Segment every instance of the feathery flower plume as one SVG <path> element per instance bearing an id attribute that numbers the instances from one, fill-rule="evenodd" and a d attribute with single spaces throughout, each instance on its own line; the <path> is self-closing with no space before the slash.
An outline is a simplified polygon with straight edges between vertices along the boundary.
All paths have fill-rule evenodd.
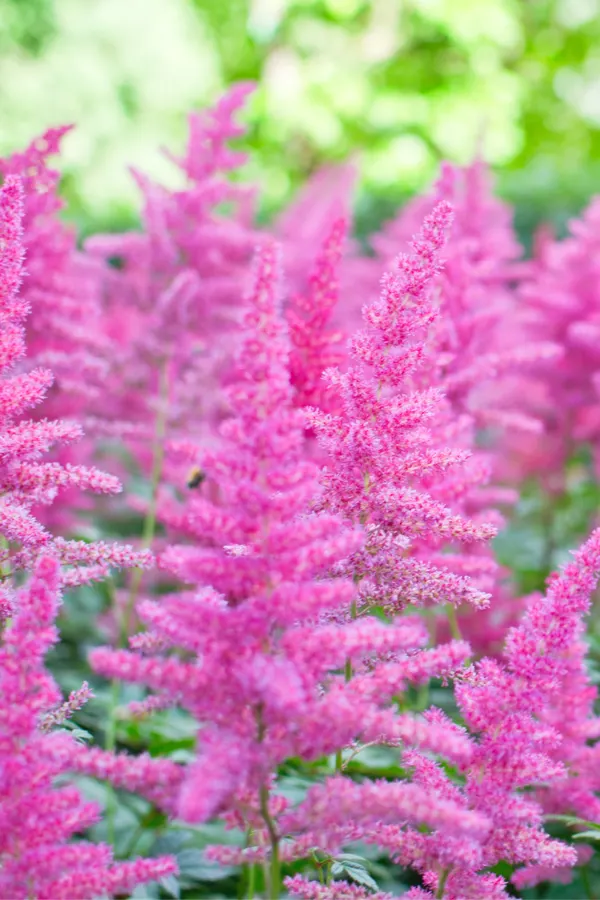
<path id="1" fill-rule="evenodd" d="M 430 428 L 440 413 L 442 398 L 438 388 L 405 393 L 406 384 L 425 357 L 424 333 L 438 317 L 438 309 L 432 294 L 432 285 L 441 268 L 440 253 L 452 215 L 450 205 L 442 201 L 425 221 L 422 230 L 412 243 L 412 254 L 399 256 L 394 270 L 383 277 L 381 299 L 363 309 L 365 328 L 354 335 L 350 343 L 351 364 L 345 372 L 332 368 L 325 373 L 326 381 L 339 392 L 343 412 L 333 415 L 316 408 L 308 410 L 308 420 L 329 459 L 323 475 L 323 506 L 357 524 L 367 527 L 367 546 L 349 561 L 350 572 L 360 583 L 361 605 L 380 605 L 389 612 L 397 612 L 409 604 L 470 603 L 477 607 L 485 606 L 489 597 L 470 583 L 469 579 L 429 559 L 431 551 L 449 543 L 488 540 L 495 529 L 458 515 L 421 485 L 442 480 L 448 469 L 459 469 L 469 457 L 469 452 L 431 445 Z"/>
<path id="2" fill-rule="evenodd" d="M 294 297 L 286 313 L 289 326 L 292 351 L 290 362 L 290 372 L 292 383 L 296 391 L 296 403 L 297 407 L 314 406 L 330 412 L 332 398 L 322 378 L 323 372 L 330 367 L 342 364 L 346 357 L 343 332 L 339 330 L 326 330 L 339 298 L 339 284 L 338 271 L 347 232 L 347 222 L 342 218 L 337 218 L 331 224 L 308 282 L 308 290 Z"/>
<path id="3" fill-rule="evenodd" d="M 364 809 L 363 830 L 377 818 L 394 816 L 399 803 L 412 823 L 437 822 L 440 828 L 469 833 L 487 828 L 487 819 L 470 812 L 465 813 L 409 785 L 357 785 L 340 775 L 330 779 L 293 810 L 277 789 L 277 767 L 291 756 L 313 761 L 351 745 L 354 740 L 414 744 L 464 760 L 470 755 L 470 741 L 454 729 L 397 712 L 391 701 L 407 684 L 450 673 L 462 664 L 470 649 L 457 641 L 435 651 L 418 651 L 428 637 L 422 622 L 408 618 L 389 625 L 374 618 L 348 622 L 355 591 L 351 582 L 330 576 L 333 569 L 361 545 L 362 533 L 344 528 L 335 514 L 307 512 L 317 489 L 318 468 L 304 457 L 304 415 L 295 406 L 289 371 L 290 342 L 280 307 L 279 264 L 275 247 L 268 243 L 258 254 L 254 285 L 243 323 L 243 343 L 236 359 L 237 378 L 227 389 L 234 416 L 221 424 L 222 447 L 199 454 L 207 484 L 214 485 L 216 501 L 198 491 L 178 523 L 197 544 L 169 546 L 160 559 L 163 568 L 194 588 L 138 605 L 140 616 L 157 638 L 157 655 L 97 648 L 91 655 L 92 666 L 103 675 L 141 683 L 189 710 L 201 725 L 196 759 L 186 772 L 179 796 L 179 815 L 195 823 L 223 814 L 256 837 L 234 861 L 269 860 L 268 896 L 278 897 L 280 861 L 307 856 L 312 846 L 340 847 L 352 837 L 345 826 L 346 809 Z M 372 665 L 387 653 L 396 663 L 385 684 Z M 345 680 L 344 665 L 350 658 L 357 674 L 352 681 Z M 161 645 L 183 648 L 185 656 L 159 652 Z M 219 848 L 215 853 L 236 853 L 235 848 Z"/>
<path id="4" fill-rule="evenodd" d="M 248 83 L 235 84 L 211 109 L 190 115 L 188 145 L 182 159 L 169 155 L 185 178 L 184 187 L 170 192 L 137 171 L 132 171 L 143 198 L 142 231 L 115 235 L 94 235 L 85 243 L 87 253 L 104 262 L 118 260 L 118 268 L 106 268 L 105 327 L 114 344 L 110 362 L 111 420 L 116 418 L 129 427 L 122 430 L 123 438 L 148 470 L 152 464 L 147 449 L 160 417 L 164 441 L 191 436 L 192 427 L 202 432 L 221 411 L 221 372 L 229 362 L 232 338 L 238 326 L 240 289 L 255 239 L 251 221 L 251 193 L 245 185 L 232 183 L 227 177 L 242 164 L 246 156 L 228 145 L 245 131 L 235 120 L 253 86 Z M 94 411 L 94 429 L 101 433 L 114 430 L 102 405 Z M 232 209 L 228 217 L 221 212 L 224 205 Z"/>
<path id="5" fill-rule="evenodd" d="M 520 624 L 508 632 L 502 659 L 485 658 L 460 674 L 455 692 L 460 712 L 474 740 L 473 755 L 463 768 L 465 786 L 458 785 L 440 766 L 417 751 L 403 753 L 404 763 L 413 769 L 413 783 L 434 792 L 440 797 L 486 817 L 492 825 L 484 839 L 428 834 L 396 824 L 377 830 L 369 840 L 387 849 L 396 863 L 418 869 L 427 889 L 413 895 L 424 898 L 508 898 L 504 879 L 485 871 L 504 861 L 516 867 L 514 883 L 532 883 L 556 870 L 560 881 L 579 858 L 575 848 L 549 837 L 543 828 L 545 810 L 598 816 L 598 752 L 587 740 L 598 735 L 600 727 L 592 706 L 596 694 L 584 672 L 581 658 L 583 623 L 600 570 L 600 530 L 595 531 L 575 556 L 574 560 L 550 579 L 547 594 L 532 600 Z M 431 710 L 428 715 L 438 722 L 446 720 L 442 713 Z M 559 720 L 569 704 L 573 707 L 564 724 Z"/>
<path id="6" fill-rule="evenodd" d="M 51 557 L 43 556 L 38 561 L 28 585 L 20 594 L 16 613 L 3 632 L 0 644 L 0 692 L 2 696 L 0 711 L 0 896 L 22 900 L 49 898 L 67 900 L 130 892 L 137 885 L 160 879 L 177 871 L 175 861 L 168 857 L 113 863 L 109 846 L 70 840 L 99 820 L 99 811 L 95 804 L 86 802 L 75 788 L 64 779 L 77 746 L 71 734 L 63 730 L 47 730 L 61 719 L 54 712 L 61 702 L 60 691 L 44 665 L 44 655 L 58 639 L 54 622 L 60 602 L 59 589 L 59 563 Z"/>
<path id="7" fill-rule="evenodd" d="M 25 354 L 24 324 L 29 310 L 28 302 L 20 292 L 24 253 L 22 237 L 23 190 L 20 178 L 8 175 L 0 191 L 0 341 L 2 348 L 0 359 L 0 482 L 2 490 L 0 505 L 0 534 L 3 539 L 0 562 L 4 576 L 11 570 L 30 567 L 40 549 L 48 550 L 53 541 L 52 536 L 33 514 L 32 508 L 52 503 L 58 492 L 71 486 L 106 493 L 116 493 L 122 488 L 116 479 L 93 468 L 45 462 L 43 458 L 55 443 L 68 444 L 81 438 L 81 429 L 77 424 L 64 420 L 31 420 L 23 417 L 27 410 L 40 404 L 52 382 L 52 374 L 43 368 L 21 373 L 13 371 Z M 79 572 L 83 581 L 99 574 L 105 575 L 117 560 L 111 548 L 105 547 L 102 572 Z M 95 552 L 95 545 L 73 542 L 78 551 L 77 563 L 89 561 Z M 148 565 L 148 553 L 136 556 L 128 547 L 133 564 Z M 54 543 L 54 552 L 62 557 L 63 543 Z"/>
<path id="8" fill-rule="evenodd" d="M 75 231 L 59 219 L 58 214 L 64 205 L 57 192 L 59 173 L 48 166 L 48 158 L 59 153 L 62 138 L 71 130 L 71 126 L 50 129 L 36 139 L 23 151 L 0 160 L 0 177 L 20 176 L 23 184 L 23 242 L 26 255 L 26 265 L 20 291 L 21 300 L 34 312 L 27 319 L 27 358 L 37 366 L 48 367 L 54 374 L 54 388 L 49 397 L 51 416 L 78 417 L 91 398 L 99 396 L 107 367 L 108 345 L 100 323 L 100 271 L 97 262 L 77 250 Z"/>
<path id="9" fill-rule="evenodd" d="M 600 304 L 600 291 L 598 287 L 598 238 L 600 222 L 600 199 L 595 197 L 581 216 L 569 222 L 569 236 L 561 241 L 546 238 L 520 285 L 519 296 L 529 334 L 559 344 L 563 350 L 562 358 L 545 376 L 529 388 L 529 392 L 545 425 L 545 441 L 523 440 L 513 446 L 517 476 L 540 476 L 547 489 L 555 493 L 563 490 L 567 462 L 578 445 L 585 441 L 593 446 L 595 462 L 598 468 L 600 428 L 600 358 L 598 347 Z"/>

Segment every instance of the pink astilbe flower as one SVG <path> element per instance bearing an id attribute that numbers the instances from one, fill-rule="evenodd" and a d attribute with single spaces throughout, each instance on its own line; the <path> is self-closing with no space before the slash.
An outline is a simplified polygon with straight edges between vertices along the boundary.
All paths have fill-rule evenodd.
<path id="1" fill-rule="evenodd" d="M 362 602 L 379 604 L 391 612 L 410 604 L 467 603 L 482 608 L 489 598 L 463 575 L 443 566 L 439 558 L 432 563 L 430 552 L 454 541 L 468 544 L 489 539 L 495 532 L 489 525 L 462 517 L 422 486 L 425 479 L 431 486 L 443 481 L 449 469 L 459 473 L 470 455 L 468 451 L 437 446 L 431 435 L 438 417 L 444 415 L 439 389 L 406 392 L 406 386 L 425 357 L 424 331 L 437 319 L 438 311 L 431 287 L 441 268 L 440 253 L 452 214 L 448 203 L 440 203 L 424 223 L 423 229 L 412 243 L 412 254 L 399 256 L 395 270 L 383 277 L 381 299 L 363 309 L 365 328 L 354 335 L 349 346 L 353 362 L 345 373 L 336 368 L 325 372 L 328 383 L 339 392 L 343 411 L 335 416 L 315 407 L 307 415 L 328 458 L 323 477 L 323 506 L 367 527 L 367 547 L 349 561 L 352 574 L 361 581 Z"/>
<path id="2" fill-rule="evenodd" d="M 254 286 L 243 322 L 243 341 L 235 363 L 237 378 L 227 389 L 234 415 L 221 425 L 222 446 L 199 454 L 207 482 L 216 486 L 215 501 L 200 492 L 189 500 L 178 524 L 196 543 L 170 546 L 161 556 L 160 566 L 194 588 L 138 606 L 141 618 L 158 638 L 156 655 L 96 648 L 90 656 L 93 667 L 104 675 L 144 684 L 188 709 L 201 724 L 196 760 L 188 767 L 179 796 L 179 813 L 186 821 L 201 822 L 220 814 L 256 834 L 253 856 L 271 859 L 270 896 L 276 896 L 278 860 L 305 857 L 315 845 L 337 850 L 380 817 L 393 816 L 400 801 L 410 822 L 437 821 L 441 830 L 486 831 L 487 819 L 404 784 L 356 785 L 341 775 L 323 784 L 293 811 L 277 790 L 275 774 L 280 763 L 293 756 L 315 761 L 357 741 L 417 745 L 464 762 L 471 753 L 470 740 L 453 727 L 397 712 L 392 700 L 408 683 L 451 674 L 468 657 L 469 647 L 459 641 L 431 651 L 418 652 L 428 638 L 423 622 L 409 618 L 389 624 L 374 618 L 349 622 L 355 592 L 352 583 L 330 573 L 362 544 L 361 531 L 346 529 L 335 514 L 308 512 L 318 486 L 318 468 L 304 457 L 304 415 L 295 406 L 289 370 L 290 345 L 280 306 L 279 267 L 275 246 L 267 245 L 258 253 Z M 364 820 L 347 831 L 344 804 L 356 811 L 364 807 Z M 386 682 L 376 679 L 380 656 L 394 660 Z M 357 677 L 347 682 L 343 665 L 351 659 Z M 160 653 L 160 644 L 181 648 L 185 654 Z M 321 819 L 323 807 L 330 809 L 331 818 Z"/>
<path id="3" fill-rule="evenodd" d="M 600 214 L 600 198 L 594 197 L 580 218 L 570 221 L 568 237 L 561 241 L 545 239 L 520 286 L 519 299 L 525 313 L 529 333 L 558 343 L 564 350 L 561 360 L 551 369 L 546 378 L 531 386 L 530 392 L 546 428 L 545 441 L 522 441 L 513 447 L 517 472 L 521 477 L 531 475 L 542 478 L 547 489 L 559 492 L 564 489 L 566 463 L 580 442 L 591 442 L 597 466 L 600 431 L 599 370 L 598 336 L 600 332 L 600 291 L 598 287 L 598 250 Z"/>
<path id="4" fill-rule="evenodd" d="M 549 372 L 562 353 L 557 342 L 543 340 L 544 334 L 528 334 L 513 288 L 521 251 L 512 226 L 510 209 L 493 195 L 487 166 L 479 158 L 463 169 L 445 163 L 431 193 L 433 200 L 450 202 L 455 216 L 446 249 L 446 262 L 435 282 L 435 294 L 440 313 L 430 332 L 430 363 L 416 371 L 412 381 L 421 389 L 439 387 L 445 394 L 445 412 L 430 423 L 432 445 L 466 450 L 472 454 L 464 467 L 451 469 L 433 485 L 426 474 L 424 484 L 436 498 L 468 516 L 500 526 L 504 523 L 497 508 L 513 505 L 519 493 L 504 484 L 510 473 L 507 467 L 507 443 L 542 440 L 543 421 L 538 417 L 530 385 Z M 521 607 L 492 565 L 491 548 L 481 545 L 452 555 L 445 563 L 457 574 L 469 566 L 474 585 L 493 596 L 489 608 L 482 614 L 463 606 L 459 621 L 463 633 L 478 652 L 498 652 L 507 628 L 516 621 Z M 388 261 L 408 240 L 411 230 L 427 205 L 428 197 L 416 199 L 372 241 L 381 257 Z M 480 446 L 483 433 L 485 449 Z"/>
<path id="5" fill-rule="evenodd" d="M 132 172 L 143 196 L 142 231 L 115 235 L 95 235 L 85 243 L 88 254 L 105 262 L 116 259 L 120 267 L 107 269 L 105 289 L 105 328 L 112 341 L 109 382 L 111 397 L 110 418 L 102 404 L 93 409 L 93 428 L 99 433 L 113 430 L 113 418 L 127 425 L 118 436 L 135 451 L 139 461 L 149 470 L 148 446 L 158 417 L 165 419 L 161 427 L 164 441 L 201 432 L 222 411 L 221 372 L 229 363 L 231 341 L 238 325 L 240 292 L 255 241 L 251 218 L 251 193 L 245 185 L 231 182 L 227 176 L 242 164 L 246 156 L 228 145 L 245 131 L 235 120 L 253 86 L 244 83 L 233 86 L 213 108 L 190 116 L 188 146 L 181 160 L 169 154 L 185 178 L 184 186 L 171 192 L 136 171 Z M 230 207 L 230 214 L 225 216 L 221 207 Z"/>
<path id="6" fill-rule="evenodd" d="M 378 891 L 374 892 L 357 885 L 353 885 L 342 881 L 333 881 L 326 885 L 319 882 L 309 881 L 300 875 L 285 879 L 285 886 L 292 897 L 302 898 L 302 900 L 392 900 L 392 894 Z"/>
<path id="7" fill-rule="evenodd" d="M 29 567 L 41 548 L 48 549 L 53 543 L 55 553 L 61 555 L 62 545 L 54 543 L 51 535 L 32 513 L 36 506 L 51 504 L 59 491 L 69 487 L 83 488 L 103 493 L 115 493 L 121 490 L 120 483 L 113 477 L 93 468 L 44 462 L 43 458 L 55 443 L 68 444 L 81 438 L 81 428 L 73 422 L 65 420 L 47 420 L 33 421 L 23 417 L 29 408 L 38 406 L 52 382 L 52 374 L 40 368 L 26 373 L 15 373 L 14 368 L 22 359 L 25 353 L 24 325 L 29 308 L 27 301 L 20 292 L 23 263 L 22 225 L 23 191 L 20 178 L 8 175 L 0 191 L 0 341 L 2 348 L 0 367 L 0 482 L 2 493 L 0 504 L 0 531 L 5 543 L 0 556 L 4 572 L 9 568 Z M 78 549 L 79 561 L 86 563 L 95 554 L 95 545 L 73 542 Z M 118 561 L 108 546 L 104 554 L 102 576 L 109 571 L 110 565 Z M 148 565 L 148 554 L 143 554 L 130 564 Z"/>
<path id="8" fill-rule="evenodd" d="M 27 357 L 36 365 L 50 368 L 54 376 L 54 387 L 50 399 L 55 401 L 50 414 L 76 416 L 85 402 L 99 395 L 106 370 L 107 343 L 100 325 L 100 274 L 97 262 L 77 250 L 75 231 L 59 219 L 58 214 L 64 204 L 57 192 L 59 173 L 48 166 L 48 158 L 57 154 L 63 137 L 71 130 L 71 125 L 48 130 L 36 139 L 23 151 L 0 160 L 0 175 L 4 177 L 15 175 L 22 178 L 24 191 L 23 241 L 26 254 L 26 266 L 20 292 L 21 299 L 34 313 L 27 319 Z"/>
<path id="9" fill-rule="evenodd" d="M 592 707 L 597 691 L 591 687 L 583 666 L 581 638 L 583 623 L 600 570 L 600 531 L 595 531 L 562 572 L 551 577 L 546 596 L 532 599 L 520 624 L 509 631 L 501 660 L 484 659 L 470 667 L 457 681 L 456 697 L 463 720 L 476 741 L 468 766 L 464 767 L 465 785 L 460 787 L 432 760 L 417 752 L 404 753 L 404 762 L 413 768 L 413 783 L 436 793 L 437 797 L 486 816 L 493 823 L 484 841 L 428 834 L 393 824 L 373 834 L 369 840 L 388 849 L 397 863 L 418 868 L 433 896 L 449 899 L 508 896 L 501 880 L 484 872 L 501 861 L 526 867 L 515 872 L 515 883 L 534 881 L 538 871 L 549 877 L 554 869 L 562 882 L 578 858 L 575 849 L 548 836 L 543 829 L 544 810 L 598 817 L 598 752 L 588 741 L 600 732 Z M 431 710 L 432 721 L 444 722 L 442 714 Z"/>
<path id="10" fill-rule="evenodd" d="M 443 389 L 455 418 L 468 413 L 477 428 L 488 430 L 488 455 L 495 479 L 504 474 L 504 435 L 516 433 L 538 441 L 543 423 L 536 415 L 536 408 L 523 384 L 535 376 L 552 377 L 551 372 L 562 352 L 560 344 L 544 330 L 528 331 L 513 289 L 513 283 L 522 267 L 516 262 L 521 253 L 512 225 L 510 209 L 493 195 L 488 170 L 482 160 L 478 159 L 464 169 L 445 163 L 432 192 L 434 200 L 451 202 L 454 212 L 454 221 L 447 247 L 447 262 L 435 282 L 441 313 L 432 334 L 437 364 L 419 372 L 421 386 L 440 385 Z M 418 198 L 378 235 L 372 240 L 382 259 L 386 262 L 407 242 L 417 216 L 421 216 L 428 198 Z M 509 494 L 491 493 L 487 490 L 491 504 L 510 500 Z"/>
<path id="11" fill-rule="evenodd" d="M 327 390 L 321 374 L 327 369 L 343 363 L 346 357 L 342 331 L 328 328 L 330 318 L 339 298 L 338 269 L 347 232 L 347 222 L 339 217 L 333 221 L 310 277 L 306 292 L 293 297 L 287 312 L 292 350 L 290 361 L 290 371 L 292 383 L 296 390 L 296 403 L 298 407 L 315 406 L 326 411 L 331 411 L 331 392 Z"/>
<path id="12" fill-rule="evenodd" d="M 59 153 L 63 137 L 71 130 L 69 126 L 49 130 L 35 140 L 23 151 L 0 160 L 0 176 L 21 176 L 24 190 L 23 241 L 26 254 L 26 263 L 20 290 L 21 299 L 31 311 L 26 321 L 27 356 L 20 364 L 20 368 L 48 367 L 53 377 L 43 409 L 44 417 L 69 419 L 80 423 L 87 416 L 90 402 L 105 398 L 104 388 L 110 355 L 110 342 L 101 321 L 101 289 L 103 265 L 77 249 L 75 230 L 62 221 L 59 215 L 64 204 L 58 193 L 59 172 L 49 166 L 49 158 Z M 62 503 L 47 507 L 39 514 L 46 525 L 64 532 L 75 528 L 79 510 L 91 507 L 91 502 L 63 472 Z M 53 458 L 72 468 L 92 461 L 95 449 L 90 439 L 85 437 L 74 444 L 57 446 L 53 451 Z M 37 418 L 39 413 L 34 409 L 31 414 Z"/>
<path id="13" fill-rule="evenodd" d="M 291 201 L 276 218 L 269 230 L 282 245 L 286 277 L 293 287 L 293 292 L 305 296 L 308 288 L 307 276 L 310 272 L 317 254 L 331 232 L 333 223 L 340 220 L 351 221 L 353 196 L 358 174 L 357 166 L 351 162 L 339 165 L 323 166 L 311 175 Z"/>
<path id="14" fill-rule="evenodd" d="M 113 863 L 111 849 L 105 845 L 94 845 L 86 841 L 70 842 L 75 834 L 86 829 L 99 819 L 97 805 L 85 801 L 77 789 L 64 780 L 77 745 L 71 735 L 63 730 L 49 732 L 50 716 L 57 722 L 55 711 L 62 700 L 57 685 L 44 667 L 44 656 L 58 638 L 54 622 L 59 605 L 59 566 L 55 558 L 41 557 L 28 586 L 20 593 L 17 612 L 3 632 L 0 647 L 0 691 L 2 698 L 0 709 L 0 896 L 22 900 L 49 897 L 66 900 L 129 892 L 137 885 L 156 880 L 176 872 L 176 862 L 169 857 Z"/>

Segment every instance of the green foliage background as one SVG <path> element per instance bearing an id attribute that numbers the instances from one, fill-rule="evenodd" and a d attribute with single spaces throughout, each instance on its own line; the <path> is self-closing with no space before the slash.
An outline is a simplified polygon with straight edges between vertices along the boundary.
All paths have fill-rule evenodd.
<path id="1" fill-rule="evenodd" d="M 73 121 L 78 127 L 65 143 L 65 188 L 73 214 L 85 228 L 118 227 L 134 218 L 136 195 L 125 168 L 129 162 L 168 182 L 174 174 L 158 152 L 161 145 L 180 146 L 184 136 L 186 111 L 212 100 L 225 85 L 239 78 L 257 79 L 262 87 L 250 110 L 252 161 L 249 174 L 261 182 L 265 214 L 281 206 L 307 174 L 324 162 L 358 156 L 362 175 L 358 201 L 360 227 L 367 230 L 408 194 L 421 189 L 431 178 L 441 157 L 468 162 L 479 142 L 499 175 L 500 191 L 517 205 L 519 230 L 526 236 L 539 219 L 552 219 L 558 226 L 594 192 L 600 173 L 600 0 L 126 0 L 0 0 L 0 153 L 21 145 L 47 125 Z"/>

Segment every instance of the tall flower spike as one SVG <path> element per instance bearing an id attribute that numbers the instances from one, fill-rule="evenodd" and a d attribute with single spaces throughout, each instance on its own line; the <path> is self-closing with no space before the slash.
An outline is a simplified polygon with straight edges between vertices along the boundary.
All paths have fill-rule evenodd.
<path id="1" fill-rule="evenodd" d="M 105 267 L 105 327 L 115 346 L 111 349 L 109 382 L 112 400 L 109 418 L 102 402 L 92 407 L 93 427 L 97 433 L 114 433 L 113 418 L 123 423 L 118 436 L 134 451 L 139 462 L 148 472 L 153 467 L 148 450 L 159 417 L 163 417 L 166 441 L 202 436 L 223 413 L 222 372 L 229 365 L 233 339 L 239 323 L 239 302 L 243 281 L 256 239 L 249 208 L 250 191 L 243 183 L 230 181 L 228 176 L 246 157 L 228 144 L 246 130 L 235 120 L 252 88 L 246 83 L 234 85 L 211 109 L 190 115 L 187 147 L 182 159 L 168 154 L 186 178 L 182 189 L 168 190 L 135 169 L 133 175 L 142 196 L 142 231 L 113 235 L 95 235 L 86 242 L 86 252 L 105 263 L 118 258 L 119 269 Z M 233 209 L 229 216 L 222 213 L 224 205 Z"/>
<path id="2" fill-rule="evenodd" d="M 377 814 L 391 816 L 398 801 L 416 825 L 428 817 L 445 827 L 468 831 L 487 828 L 486 818 L 454 812 L 452 803 L 439 805 L 424 791 L 411 791 L 411 785 L 397 785 L 387 798 L 384 784 L 370 792 L 340 776 L 323 785 L 325 806 L 339 792 L 341 802 L 331 805 L 331 825 L 321 828 L 319 796 L 312 795 L 286 817 L 288 802 L 277 791 L 276 774 L 281 763 L 292 756 L 312 760 L 335 753 L 355 740 L 415 744 L 465 760 L 470 754 L 470 741 L 454 729 L 397 712 L 392 699 L 407 683 L 447 674 L 461 665 L 470 649 L 455 642 L 433 658 L 417 652 L 428 639 L 424 623 L 406 618 L 390 625 L 374 618 L 348 622 L 354 595 L 353 584 L 330 573 L 363 543 L 361 532 L 344 528 L 336 515 L 308 513 L 318 485 L 318 468 L 304 457 L 304 415 L 296 408 L 289 373 L 289 339 L 280 307 L 279 260 L 275 246 L 267 244 L 258 253 L 253 287 L 243 322 L 243 339 L 235 364 L 236 379 L 227 387 L 233 413 L 221 426 L 222 446 L 198 453 L 205 479 L 201 490 L 189 499 L 178 525 L 195 543 L 170 546 L 159 563 L 191 588 L 139 606 L 139 613 L 155 637 L 154 646 L 182 648 L 186 653 L 150 655 L 104 648 L 91 652 L 92 666 L 104 675 L 141 683 L 189 710 L 200 723 L 197 757 L 186 772 L 179 799 L 179 814 L 188 821 L 204 821 L 221 813 L 256 835 L 249 852 L 255 859 L 270 859 L 269 897 L 278 896 L 279 860 L 305 857 L 313 845 L 339 848 L 352 837 L 344 826 L 344 802 L 355 808 L 371 803 L 374 813 L 362 823 L 366 829 Z M 392 654 L 397 666 L 384 689 L 370 671 L 381 654 Z M 347 683 L 343 669 L 347 658 L 364 677 Z M 408 804 L 420 800 L 411 814 Z"/>
<path id="3" fill-rule="evenodd" d="M 52 381 L 52 374 L 43 368 L 16 374 L 13 370 L 25 354 L 24 324 L 30 308 L 20 292 L 24 256 L 22 239 L 23 189 L 21 180 L 14 176 L 7 176 L 0 192 L 0 343 L 2 350 L 0 370 L 0 534 L 5 539 L 0 558 L 4 574 L 10 569 L 28 568 L 40 549 L 50 547 L 52 536 L 32 514 L 32 507 L 51 503 L 60 490 L 71 487 L 85 488 L 104 493 L 120 492 L 120 484 L 115 478 L 91 468 L 47 462 L 42 459 L 55 443 L 68 444 L 81 437 L 81 428 L 73 422 L 48 420 L 32 421 L 24 417 L 26 411 L 40 403 Z M 85 562 L 94 551 L 94 545 L 80 543 L 79 548 L 80 562 Z M 111 561 L 111 551 L 106 547 L 104 573 L 108 571 Z M 147 564 L 149 559 L 147 554 L 138 557 L 141 565 Z M 60 555 L 60 549 L 55 545 L 54 552 Z"/>
<path id="4" fill-rule="evenodd" d="M 107 342 L 100 326 L 100 274 L 97 262 L 77 251 L 76 234 L 57 217 L 63 205 L 57 191 L 59 173 L 48 166 L 48 158 L 58 153 L 62 139 L 70 130 L 71 125 L 49 130 L 32 142 L 25 150 L 0 160 L 0 175 L 4 177 L 18 176 L 22 178 L 24 191 L 23 242 L 27 258 L 27 265 L 20 291 L 21 301 L 34 312 L 27 320 L 27 356 L 36 366 L 50 367 L 55 377 L 51 414 L 77 417 L 84 407 L 84 403 L 99 394 L 106 371 Z"/>
<path id="5" fill-rule="evenodd" d="M 532 475 L 542 478 L 548 489 L 559 492 L 565 487 L 566 464 L 578 446 L 585 442 L 592 445 L 597 471 L 600 467 L 600 355 L 598 349 L 600 302 L 598 253 L 600 226 L 600 198 L 594 197 L 580 218 L 570 221 L 568 237 L 561 241 L 547 239 L 522 281 L 519 292 L 520 305 L 524 310 L 527 333 L 558 343 L 564 350 L 562 358 L 547 374 L 528 387 L 546 427 L 545 441 L 524 440 L 512 444 L 517 478 Z"/>
<path id="6" fill-rule="evenodd" d="M 20 594 L 17 612 L 3 632 L 0 644 L 0 864 L 0 895 L 18 900 L 52 899 L 67 900 L 129 892 L 137 885 L 160 879 L 177 871 L 175 861 L 169 857 L 113 863 L 109 846 L 71 840 L 77 834 L 98 821 L 99 811 L 95 804 L 87 802 L 65 778 L 77 746 L 71 734 L 65 730 L 48 731 L 56 708 L 61 700 L 58 687 L 44 666 L 44 656 L 58 638 L 54 622 L 60 602 L 58 561 L 49 557 L 41 557 L 28 585 Z"/>
<path id="7" fill-rule="evenodd" d="M 422 487 L 443 479 L 449 468 L 456 468 L 460 480 L 460 466 L 469 458 L 469 452 L 436 446 L 430 439 L 430 430 L 442 413 L 440 392 L 434 388 L 406 394 L 405 388 L 425 356 L 424 332 L 437 319 L 438 309 L 432 294 L 432 286 L 441 266 L 440 253 L 452 215 L 450 206 L 443 201 L 425 220 L 422 231 L 412 242 L 412 254 L 399 256 L 395 270 L 383 276 L 381 299 L 363 309 L 365 328 L 353 336 L 350 343 L 351 366 L 343 373 L 338 368 L 325 372 L 328 383 L 338 390 L 343 410 L 339 415 L 329 415 L 318 409 L 309 410 L 308 419 L 329 459 L 323 474 L 323 506 L 367 527 L 367 548 L 349 561 L 349 570 L 361 583 L 362 604 L 379 604 L 392 613 L 411 603 L 428 604 L 471 602 L 476 607 L 484 606 L 489 598 L 466 578 L 430 559 L 432 549 L 449 543 L 488 540 L 494 533 L 493 527 L 462 518 Z"/>
<path id="8" fill-rule="evenodd" d="M 421 753 L 404 752 L 404 763 L 413 769 L 413 782 L 443 798 L 486 817 L 493 823 L 485 837 L 466 840 L 435 833 L 427 834 L 393 824 L 366 839 L 387 849 L 396 863 L 418 869 L 428 890 L 414 896 L 424 898 L 508 898 L 504 880 L 486 871 L 503 861 L 517 867 L 513 878 L 516 885 L 533 884 L 556 873 L 561 882 L 579 857 L 574 847 L 551 838 L 543 829 L 544 812 L 559 812 L 597 819 L 600 809 L 595 793 L 598 788 L 598 749 L 587 741 L 600 733 L 600 724 L 592 709 L 597 690 L 591 686 L 583 664 L 581 639 L 592 593 L 600 573 L 600 530 L 596 530 L 561 573 L 551 576 L 546 595 L 533 598 L 519 625 L 508 632 L 502 659 L 485 658 L 469 668 L 458 681 L 455 692 L 460 713 L 475 741 L 472 758 L 462 770 L 465 785 L 456 783 L 443 769 Z M 443 722 L 442 714 L 432 710 L 428 716 Z"/>
<path id="9" fill-rule="evenodd" d="M 343 362 L 346 355 L 343 339 L 344 335 L 340 330 L 327 329 L 334 309 L 339 299 L 339 287 L 338 270 L 347 233 L 347 222 L 342 218 L 337 218 L 332 223 L 310 277 L 307 292 L 295 297 L 287 311 L 292 347 L 290 370 L 292 383 L 296 390 L 296 405 L 300 407 L 313 405 L 330 412 L 331 394 L 327 390 L 322 378 L 323 371 Z"/>

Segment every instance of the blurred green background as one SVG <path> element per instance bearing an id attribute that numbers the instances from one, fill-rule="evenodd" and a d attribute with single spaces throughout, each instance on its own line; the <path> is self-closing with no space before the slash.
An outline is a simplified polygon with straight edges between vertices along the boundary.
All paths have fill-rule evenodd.
<path id="1" fill-rule="evenodd" d="M 63 167 L 71 214 L 85 230 L 128 225 L 135 217 L 136 192 L 125 168 L 130 162 L 168 183 L 175 176 L 158 147 L 179 148 L 184 140 L 186 111 L 213 100 L 224 86 L 238 79 L 257 79 L 261 86 L 248 115 L 253 156 L 247 175 L 260 181 L 265 215 L 282 206 L 305 176 L 324 162 L 357 156 L 362 174 L 357 203 L 361 231 L 369 229 L 409 194 L 422 189 L 432 178 L 441 157 L 467 163 L 479 142 L 498 174 L 500 192 L 517 206 L 518 229 L 525 238 L 538 220 L 551 219 L 561 229 L 567 216 L 578 210 L 600 182 L 600 0 L 0 0 L 0 153 L 20 147 L 48 125 L 75 122 L 78 129 L 66 139 Z"/>

